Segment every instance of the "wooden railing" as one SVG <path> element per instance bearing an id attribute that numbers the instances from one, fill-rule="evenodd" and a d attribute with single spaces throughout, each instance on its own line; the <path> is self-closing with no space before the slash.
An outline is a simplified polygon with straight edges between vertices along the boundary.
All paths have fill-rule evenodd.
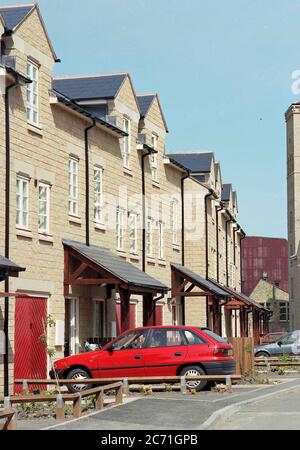
<path id="1" fill-rule="evenodd" d="M 3 423 L 5 424 L 0 425 L 0 430 L 16 430 L 15 413 L 11 408 L 4 410 L 0 410 L 0 420 L 5 422 Z"/>
<path id="2" fill-rule="evenodd" d="M 86 390 L 80 393 L 68 394 L 53 394 L 47 395 L 25 394 L 18 396 L 12 396 L 6 399 L 6 403 L 12 405 L 16 404 L 35 403 L 43 403 L 56 402 L 56 419 L 64 419 L 65 415 L 65 406 L 67 402 L 73 402 L 73 417 L 77 418 L 81 417 L 82 410 L 81 409 L 81 399 L 92 396 L 96 396 L 96 410 L 100 410 L 104 408 L 104 392 L 115 390 L 115 403 L 118 405 L 123 403 L 123 383 L 119 381 L 117 382 L 108 384 L 104 386 L 99 386 L 95 388 Z M 48 381 L 44 382 L 36 379 L 33 384 L 44 385 L 49 384 Z M 4 397 L 0 398 L 0 403 L 4 403 Z M 79 380 L 76 380 L 76 384 L 80 384 Z M 73 380 L 72 384 L 74 384 Z"/>
<path id="3" fill-rule="evenodd" d="M 255 358 L 255 367 L 268 367 L 266 366 L 273 367 L 300 367 L 300 359 L 292 359 L 290 360 L 286 359 L 282 359 L 274 357 L 267 358 L 261 357 L 257 357 L 259 358 Z"/>

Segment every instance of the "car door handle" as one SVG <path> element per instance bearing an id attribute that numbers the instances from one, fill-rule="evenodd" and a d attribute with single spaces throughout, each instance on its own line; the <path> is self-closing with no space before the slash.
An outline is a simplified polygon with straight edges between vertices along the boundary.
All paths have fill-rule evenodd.
<path id="1" fill-rule="evenodd" d="M 176 353 L 175 354 L 176 357 L 181 357 L 182 355 L 183 354 L 178 352 Z"/>
<path id="2" fill-rule="evenodd" d="M 141 360 L 142 358 L 142 356 L 141 355 L 137 355 L 133 358 L 137 360 Z"/>

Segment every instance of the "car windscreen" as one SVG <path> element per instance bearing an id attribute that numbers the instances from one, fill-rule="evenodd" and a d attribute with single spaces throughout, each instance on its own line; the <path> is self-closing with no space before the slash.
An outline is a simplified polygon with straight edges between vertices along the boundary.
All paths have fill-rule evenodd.
<path id="1" fill-rule="evenodd" d="M 207 334 L 207 335 L 215 340 L 220 343 L 228 343 L 228 340 L 220 336 L 208 329 L 200 329 L 203 333 Z"/>

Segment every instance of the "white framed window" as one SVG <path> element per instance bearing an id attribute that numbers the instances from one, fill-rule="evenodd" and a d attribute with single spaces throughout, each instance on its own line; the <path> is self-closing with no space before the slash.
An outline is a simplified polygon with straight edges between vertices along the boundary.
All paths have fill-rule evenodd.
<path id="1" fill-rule="evenodd" d="M 41 182 L 39 183 L 38 192 L 38 229 L 40 233 L 49 233 L 50 225 L 50 185 Z"/>
<path id="2" fill-rule="evenodd" d="M 94 170 L 94 218 L 95 222 L 100 223 L 102 223 L 103 219 L 103 168 L 95 167 Z"/>
<path id="3" fill-rule="evenodd" d="M 27 118 L 28 122 L 33 123 L 31 124 L 37 125 L 39 121 L 38 104 L 39 100 L 38 95 L 39 77 L 38 75 L 39 69 L 38 65 L 30 60 L 27 60 L 26 74 L 33 82 L 26 85 L 26 102 Z"/>
<path id="4" fill-rule="evenodd" d="M 78 214 L 78 168 L 79 164 L 78 160 L 74 158 L 70 158 L 69 161 L 69 214 L 75 216 L 79 215 Z"/>
<path id="5" fill-rule="evenodd" d="M 28 229 L 29 225 L 29 179 L 21 176 L 17 176 L 16 187 L 16 224 L 18 228 Z"/>
<path id="6" fill-rule="evenodd" d="M 146 222 L 146 254 L 148 257 L 152 257 L 153 256 L 152 237 L 152 219 L 150 218 L 148 218 Z"/>
<path id="7" fill-rule="evenodd" d="M 123 251 L 124 249 L 124 236 L 125 226 L 124 228 L 125 210 L 122 208 L 117 208 L 116 221 L 116 239 L 117 249 Z"/>
<path id="8" fill-rule="evenodd" d="M 128 169 L 130 168 L 130 163 L 131 143 L 131 124 L 130 120 L 126 117 L 124 117 L 123 122 L 123 127 L 124 131 L 129 135 L 125 136 L 123 142 L 123 166 Z"/>
<path id="9" fill-rule="evenodd" d="M 136 213 L 132 212 L 129 215 L 129 235 L 130 251 L 131 253 L 136 254 L 138 250 L 137 245 L 137 220 L 138 218 Z"/>
<path id="10" fill-rule="evenodd" d="M 280 306 L 279 304 L 280 309 L 279 314 L 279 318 L 280 322 L 287 322 L 289 319 L 289 306 L 288 302 L 280 302 Z"/>
<path id="11" fill-rule="evenodd" d="M 151 161 L 151 168 L 152 180 L 156 182 L 157 182 L 158 178 L 158 154 L 156 153 L 152 153 L 150 157 Z M 152 134 L 152 147 L 157 153 L 158 143 L 158 136 L 154 134 Z"/>
<path id="12" fill-rule="evenodd" d="M 178 245 L 178 240 L 179 220 L 179 203 L 177 199 L 173 199 L 172 204 L 172 240 L 174 245 Z"/>
<path id="13" fill-rule="evenodd" d="M 163 222 L 159 222 L 158 225 L 158 255 L 159 259 L 164 259 L 164 226 Z"/>

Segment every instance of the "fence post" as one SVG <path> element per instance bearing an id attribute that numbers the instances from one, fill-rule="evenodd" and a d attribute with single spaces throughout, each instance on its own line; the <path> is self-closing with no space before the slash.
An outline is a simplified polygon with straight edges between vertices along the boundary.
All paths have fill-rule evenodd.
<path id="1" fill-rule="evenodd" d="M 123 386 L 122 382 L 118 388 L 117 387 L 116 394 L 116 404 L 122 404 L 123 402 Z"/>
<path id="2" fill-rule="evenodd" d="M 77 395 L 79 396 L 73 400 L 73 417 L 75 418 L 79 418 L 81 417 L 81 413 L 82 399 L 81 395 Z"/>
<path id="3" fill-rule="evenodd" d="M 187 391 L 186 386 L 186 380 L 184 376 L 182 376 L 181 379 L 181 391 L 182 395 L 186 395 Z"/>
<path id="4" fill-rule="evenodd" d="M 104 391 L 101 389 L 96 395 L 96 410 L 102 410 L 104 407 Z"/>
<path id="5" fill-rule="evenodd" d="M 62 394 L 57 394 L 56 401 L 56 418 L 57 420 L 64 419 L 65 417 L 65 405 L 64 400 Z"/>
<path id="6" fill-rule="evenodd" d="M 28 395 L 29 393 L 29 389 L 27 380 L 23 380 L 22 387 L 22 394 L 24 395 Z"/>
<path id="7" fill-rule="evenodd" d="M 127 396 L 129 395 L 129 385 L 128 378 L 124 378 L 123 383 L 123 394 Z"/>

